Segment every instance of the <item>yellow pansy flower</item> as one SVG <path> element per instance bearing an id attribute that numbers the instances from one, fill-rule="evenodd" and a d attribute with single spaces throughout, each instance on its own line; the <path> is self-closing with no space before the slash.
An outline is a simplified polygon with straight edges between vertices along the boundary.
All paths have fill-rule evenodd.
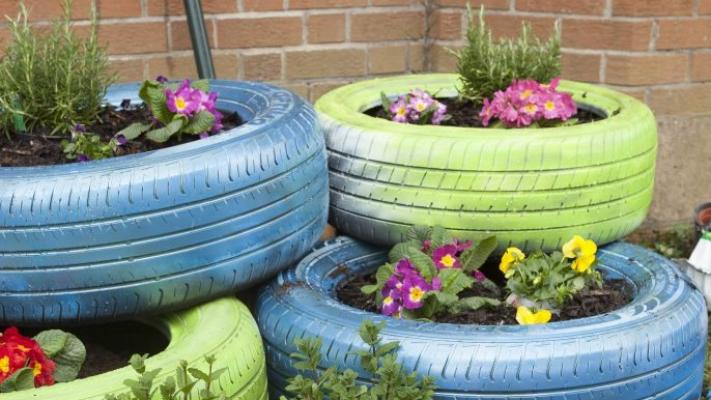
<path id="1" fill-rule="evenodd" d="M 542 309 L 534 313 L 531 310 L 524 306 L 519 306 L 517 309 L 516 318 L 517 322 L 521 325 L 544 324 L 548 323 L 551 320 L 552 314 L 549 310 Z"/>
<path id="2" fill-rule="evenodd" d="M 504 274 L 514 265 L 524 260 L 526 255 L 519 249 L 515 247 L 509 247 L 502 256 L 499 268 Z"/>
<path id="3" fill-rule="evenodd" d="M 582 273 L 588 270 L 591 265 L 595 262 L 595 256 L 597 249 L 595 242 L 591 240 L 587 240 L 576 234 L 572 239 L 563 245 L 562 251 L 565 258 L 573 258 L 575 259 L 571 266 L 576 272 Z"/>

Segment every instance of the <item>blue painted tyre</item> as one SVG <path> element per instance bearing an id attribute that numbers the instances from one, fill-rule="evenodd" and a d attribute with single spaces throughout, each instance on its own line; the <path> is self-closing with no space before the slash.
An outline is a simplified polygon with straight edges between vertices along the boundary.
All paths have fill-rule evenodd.
<path id="1" fill-rule="evenodd" d="M 630 304 L 614 312 L 593 317 L 539 326 L 487 326 L 444 324 L 392 319 L 346 306 L 335 299 L 335 290 L 344 280 L 373 270 L 388 258 L 386 252 L 352 240 L 340 238 L 309 255 L 294 268 L 283 273 L 261 291 L 256 306 L 258 324 L 264 337 L 271 394 L 275 396 L 285 392 L 286 378 L 295 374 L 288 353 L 295 351 L 293 339 L 320 335 L 323 339 L 321 367 L 352 368 L 366 384 L 370 379 L 350 352 L 364 348 L 356 330 L 363 320 L 388 321 L 383 333 L 385 341 L 400 341 L 399 355 L 406 369 L 434 377 L 437 385 L 436 399 L 519 400 L 593 400 L 698 400 L 701 394 L 707 331 L 707 314 L 703 297 L 671 262 L 647 250 L 625 243 L 615 243 L 600 249 L 600 268 L 611 278 L 625 278 L 634 288 L 634 299 Z"/>
<path id="2" fill-rule="evenodd" d="M 227 133 L 160 150 L 87 163 L 25 168 L 0 168 L 0 324 L 41 325 L 83 323 L 130 318 L 182 308 L 258 284 L 300 259 L 317 240 L 326 223 L 328 200 L 327 169 L 324 142 L 314 111 L 303 99 L 286 90 L 260 83 L 225 81 L 212 81 L 211 88 L 219 93 L 218 108 L 239 113 L 247 122 Z M 136 84 L 112 86 L 106 98 L 115 104 L 126 98 L 138 101 Z"/>

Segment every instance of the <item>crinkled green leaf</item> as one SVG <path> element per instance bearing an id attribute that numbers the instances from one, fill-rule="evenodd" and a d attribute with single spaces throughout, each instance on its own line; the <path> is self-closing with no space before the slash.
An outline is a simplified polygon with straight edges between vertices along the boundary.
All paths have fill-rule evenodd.
<path id="1" fill-rule="evenodd" d="M 441 291 L 449 294 L 456 295 L 463 290 L 471 287 L 475 279 L 465 274 L 462 269 L 448 268 L 439 271 L 438 277 L 442 280 L 442 287 Z"/>
<path id="2" fill-rule="evenodd" d="M 53 329 L 51 330 L 46 330 L 39 333 L 33 338 L 40 346 L 47 357 L 52 358 L 62 351 L 68 339 L 69 334 L 59 329 Z"/>
<path id="3" fill-rule="evenodd" d="M 215 119 L 213 114 L 205 110 L 199 112 L 193 116 L 188 124 L 182 129 L 184 133 L 193 134 L 198 134 L 209 131 L 212 129 Z"/>
<path id="4" fill-rule="evenodd" d="M 460 312 L 466 310 L 475 310 L 479 309 L 483 307 L 495 307 L 500 305 L 501 301 L 496 299 L 485 297 L 474 296 L 470 297 L 463 298 L 454 303 L 450 307 L 450 311 L 455 313 Z"/>
<path id="5" fill-rule="evenodd" d="M 165 126 L 161 128 L 150 131 L 146 133 L 146 138 L 155 142 L 162 143 L 168 141 L 175 133 L 179 132 L 184 125 L 185 121 L 184 119 L 177 119 L 172 121 Z"/>
<path id="6" fill-rule="evenodd" d="M 198 89 L 202 91 L 207 93 L 210 89 L 210 85 L 209 80 L 205 79 L 200 79 L 202 80 L 196 80 L 191 82 L 190 86 L 195 89 Z"/>
<path id="7" fill-rule="evenodd" d="M 390 251 L 388 255 L 389 261 L 392 263 L 396 263 L 400 260 L 407 257 L 407 252 L 410 247 L 417 249 L 420 249 L 421 245 L 421 242 L 414 240 L 408 240 L 408 241 L 396 244 Z"/>
<path id="8" fill-rule="evenodd" d="M 77 378 L 86 358 L 86 349 L 83 343 L 75 335 L 57 330 L 50 330 L 39 333 L 37 337 L 41 340 L 48 343 L 52 342 L 51 346 L 53 351 L 52 355 L 48 354 L 46 355 L 55 362 L 56 368 L 53 377 L 56 382 L 70 382 Z M 57 351 L 56 347 L 61 340 L 65 340 L 61 348 Z"/>
<path id="9" fill-rule="evenodd" d="M 410 227 L 406 235 L 409 240 L 413 240 L 421 243 L 431 238 L 432 230 L 430 226 L 424 225 L 415 225 Z"/>
<path id="10" fill-rule="evenodd" d="M 453 243 L 454 239 L 450 233 L 450 232 L 443 228 L 439 226 L 432 227 L 431 238 L 431 248 L 435 249 L 442 246 Z"/>
<path id="11" fill-rule="evenodd" d="M 422 252 L 417 248 L 413 247 L 407 247 L 405 250 L 405 256 L 413 263 L 420 273 L 425 279 L 430 280 L 435 274 L 437 270 L 435 265 L 431 258 L 426 254 Z"/>
<path id="12" fill-rule="evenodd" d="M 122 135 L 128 140 L 133 140 L 137 138 L 141 135 L 149 130 L 152 126 L 151 124 L 147 123 L 136 122 L 131 124 L 127 127 L 116 133 L 114 137 Z"/>
<path id="13" fill-rule="evenodd" d="M 5 393 L 33 389 L 34 387 L 34 377 L 33 372 L 31 368 L 21 368 L 5 379 L 0 385 L 0 393 Z"/>
<path id="14" fill-rule="evenodd" d="M 460 257 L 460 261 L 464 270 L 470 273 L 480 268 L 484 264 L 491 254 L 498 246 L 498 242 L 495 236 L 490 236 L 477 242 L 471 247 L 463 252 Z"/>

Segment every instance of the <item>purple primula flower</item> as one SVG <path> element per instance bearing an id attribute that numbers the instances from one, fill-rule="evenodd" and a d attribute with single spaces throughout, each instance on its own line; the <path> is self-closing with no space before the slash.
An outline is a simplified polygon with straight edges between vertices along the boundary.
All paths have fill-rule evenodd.
<path id="1" fill-rule="evenodd" d="M 454 245 L 456 246 L 457 250 L 457 255 L 459 255 L 466 250 L 470 248 L 473 244 L 472 240 L 461 241 L 457 239 L 454 240 Z"/>
<path id="2" fill-rule="evenodd" d="M 442 283 L 441 278 L 437 277 L 435 277 L 432 279 L 431 286 L 431 290 L 434 291 L 440 291 L 442 287 Z"/>
<path id="3" fill-rule="evenodd" d="M 216 110 L 215 109 L 212 113 L 215 119 L 214 118 L 213 126 L 211 130 L 214 133 L 220 132 L 223 128 L 224 127 L 222 123 L 223 115 L 223 114 Z"/>
<path id="4" fill-rule="evenodd" d="M 438 269 L 453 268 L 461 268 L 461 263 L 457 256 L 458 250 L 456 245 L 449 244 L 451 245 L 445 245 L 435 249 L 432 255 L 433 260 Z"/>
<path id="5" fill-rule="evenodd" d="M 162 84 L 166 84 L 164 83 L 168 82 L 168 78 L 162 75 L 158 75 L 155 79 L 157 81 Z"/>
<path id="6" fill-rule="evenodd" d="M 74 125 L 73 130 L 75 132 L 85 133 L 86 132 L 86 128 L 84 124 L 78 123 Z"/>
<path id="7" fill-rule="evenodd" d="M 120 146 L 124 145 L 127 143 L 127 139 L 126 138 L 123 134 L 120 134 L 115 137 L 116 143 Z"/>
<path id="8" fill-rule="evenodd" d="M 83 154 L 77 154 L 77 160 L 80 162 L 85 162 L 90 161 L 90 159 L 87 155 Z"/>
<path id="9" fill-rule="evenodd" d="M 409 276 L 403 281 L 402 303 L 404 308 L 412 310 L 422 307 L 425 294 L 430 290 L 430 287 L 424 279 L 413 276 Z"/>
<path id="10" fill-rule="evenodd" d="M 390 113 L 392 116 L 392 121 L 400 123 L 407 123 L 408 121 L 409 108 L 408 107 L 404 97 L 402 97 L 390 104 Z"/>
<path id="11" fill-rule="evenodd" d="M 199 134 L 199 138 L 202 139 L 206 139 L 210 137 L 209 133 L 205 132 L 203 132 Z"/>
<path id="12" fill-rule="evenodd" d="M 394 297 L 394 293 L 388 293 L 383 299 L 382 303 L 381 312 L 385 315 L 391 316 L 397 313 L 401 310 L 401 305 L 398 298 Z"/>
<path id="13" fill-rule="evenodd" d="M 435 125 L 439 125 L 446 119 L 447 115 L 447 106 L 442 103 L 438 101 L 435 101 L 436 110 L 435 111 L 432 116 L 431 123 Z"/>
<path id="14" fill-rule="evenodd" d="M 418 275 L 419 273 L 415 267 L 409 259 L 405 258 L 399 260 L 395 268 L 395 274 L 400 277 L 403 278 L 410 275 Z"/>
<path id="15" fill-rule="evenodd" d="M 476 270 L 473 273 L 473 275 L 477 282 L 482 282 L 488 278 L 481 272 L 482 271 Z"/>
<path id="16" fill-rule="evenodd" d="M 169 89 L 165 89 L 165 93 L 167 98 L 167 107 L 171 112 L 188 116 L 192 116 L 194 112 L 196 112 L 200 105 L 200 91 L 190 88 L 190 80 L 184 80 L 176 91 Z"/>
<path id="17" fill-rule="evenodd" d="M 424 240 L 421 249 L 421 251 L 426 253 L 430 250 L 431 246 L 431 240 L 427 239 L 428 240 Z"/>

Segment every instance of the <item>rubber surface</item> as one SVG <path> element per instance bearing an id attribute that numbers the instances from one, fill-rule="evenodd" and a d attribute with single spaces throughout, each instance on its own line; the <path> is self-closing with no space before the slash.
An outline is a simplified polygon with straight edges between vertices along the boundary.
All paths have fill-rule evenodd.
<path id="1" fill-rule="evenodd" d="M 217 383 L 217 387 L 231 399 L 248 400 L 267 400 L 267 384 L 264 354 L 260 336 L 255 322 L 246 306 L 234 298 L 224 298 L 183 311 L 144 321 L 163 331 L 171 340 L 166 350 L 149 358 L 145 363 L 149 369 L 163 369 L 154 382 L 161 384 L 166 377 L 173 375 L 180 360 L 187 360 L 192 367 L 205 368 L 204 356 L 213 353 L 216 357 L 215 369 L 227 368 Z M 122 381 L 135 378 L 136 374 L 129 366 L 114 371 L 86 378 L 33 390 L 2 394 L 3 400 L 104 400 L 104 395 L 122 393 L 128 391 Z M 161 397 L 157 393 L 152 399 L 157 400 Z"/>
<path id="2" fill-rule="evenodd" d="M 386 321 L 387 325 L 383 331 L 384 341 L 400 341 L 399 355 L 405 368 L 435 377 L 437 388 L 436 399 L 519 400 L 643 400 L 697 400 L 701 394 L 707 336 L 707 310 L 702 296 L 672 262 L 639 247 L 624 243 L 614 243 L 599 250 L 600 268 L 611 278 L 625 278 L 635 289 L 634 301 L 617 311 L 593 317 L 538 326 L 493 326 L 429 323 L 396 319 L 355 309 L 335 301 L 335 288 L 350 277 L 372 271 L 388 258 L 386 252 L 350 239 L 340 238 L 308 256 L 293 269 L 284 272 L 261 291 L 256 307 L 257 321 L 264 338 L 271 394 L 275 397 L 285 389 L 285 378 L 294 374 L 288 354 L 294 351 L 293 339 L 320 335 L 323 339 L 321 367 L 353 368 L 364 382 L 368 382 L 368 376 L 350 352 L 364 347 L 358 336 L 358 327 L 363 320 Z"/>
<path id="3" fill-rule="evenodd" d="M 322 133 L 313 108 L 288 90 L 260 83 L 213 81 L 210 88 L 219 93 L 218 108 L 239 113 L 248 123 L 220 135 L 156 151 L 86 163 L 26 168 L 0 168 L 0 325 L 55 325 L 123 319 L 182 308 L 258 284 L 300 259 L 317 240 L 326 223 L 328 198 L 326 155 Z M 137 84 L 112 86 L 107 101 L 119 104 L 124 97 L 137 101 Z"/>
<path id="4" fill-rule="evenodd" d="M 582 108 L 594 109 L 611 116 L 603 120 L 571 127 L 546 129 L 488 129 L 407 125 L 367 116 L 361 112 L 380 104 L 381 92 L 393 97 L 418 86 L 442 97 L 455 97 L 457 75 L 445 74 L 403 76 L 365 81 L 338 88 L 321 97 L 316 104 L 326 137 L 329 159 L 332 222 L 340 232 L 379 245 L 391 245 L 401 241 L 403 233 L 413 224 L 441 225 L 461 237 L 476 239 L 496 233 L 502 248 L 514 244 L 523 248 L 557 249 L 576 233 L 602 243 L 608 243 L 626 235 L 644 220 L 652 198 L 657 142 L 655 118 L 648 107 L 632 97 L 599 86 L 563 81 L 560 88 L 571 93 Z"/>

